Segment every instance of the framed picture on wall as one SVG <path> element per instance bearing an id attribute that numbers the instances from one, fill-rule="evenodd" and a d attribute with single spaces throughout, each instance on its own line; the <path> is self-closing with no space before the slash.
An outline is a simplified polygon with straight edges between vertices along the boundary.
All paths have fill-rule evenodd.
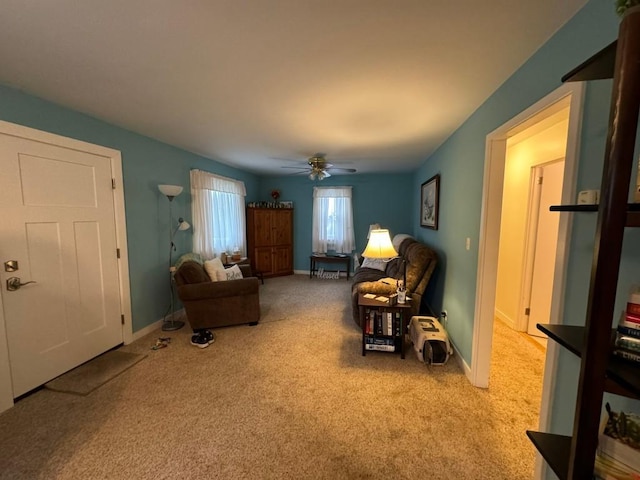
<path id="1" fill-rule="evenodd" d="M 430 228 L 436 230 L 438 229 L 439 193 L 440 175 L 438 174 L 421 184 L 420 227 Z"/>

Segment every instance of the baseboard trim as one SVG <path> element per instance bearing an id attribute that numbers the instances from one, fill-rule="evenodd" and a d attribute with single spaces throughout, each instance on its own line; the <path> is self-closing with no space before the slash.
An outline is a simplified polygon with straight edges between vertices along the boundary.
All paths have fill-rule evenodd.
<path id="1" fill-rule="evenodd" d="M 507 325 L 514 330 L 516 330 L 515 325 L 515 321 L 510 317 L 500 310 L 500 309 L 496 308 L 494 312 L 495 316 L 505 323 Z"/>
<path id="2" fill-rule="evenodd" d="M 161 329 L 164 319 L 160 319 L 153 323 L 148 325 L 137 331 L 133 333 L 131 342 L 124 342 L 127 344 L 137 340 L 151 333 L 156 330 Z M 173 316 L 176 319 L 183 319 L 185 322 L 185 326 L 182 328 L 189 328 L 184 309 L 182 309 L 175 312 Z"/>
<path id="3" fill-rule="evenodd" d="M 471 371 L 470 367 L 466 362 L 458 349 L 455 344 L 451 342 L 452 347 L 454 351 L 454 356 L 458 364 L 471 384 L 473 385 Z"/>

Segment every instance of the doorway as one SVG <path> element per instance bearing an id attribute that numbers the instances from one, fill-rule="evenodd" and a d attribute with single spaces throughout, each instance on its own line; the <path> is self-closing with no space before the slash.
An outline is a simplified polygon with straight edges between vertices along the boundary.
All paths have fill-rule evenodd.
<path id="1" fill-rule="evenodd" d="M 549 211 L 549 206 L 561 203 L 569 116 L 569 97 L 565 98 L 537 113 L 531 120 L 531 126 L 508 138 L 506 147 L 496 288 L 495 316 L 511 328 L 535 337 L 545 337 L 536 327 L 536 323 L 549 323 L 560 214 Z"/>
<path id="2" fill-rule="evenodd" d="M 0 374 L 0 411 L 10 407 L 14 399 L 121 343 L 132 340 L 123 191 L 120 152 L 5 122 L 0 122 L 0 211 L 4 220 L 0 242 Z"/>
<path id="3" fill-rule="evenodd" d="M 472 358 L 469 377 L 473 385 L 485 388 L 489 387 L 489 380 L 496 295 L 500 230 L 506 153 L 508 140 L 537 122 L 534 116 L 543 110 L 552 115 L 554 105 L 558 111 L 566 107 L 561 101 L 569 102 L 569 113 L 561 203 L 575 203 L 575 189 L 584 87 L 580 82 L 574 82 L 563 85 L 488 135 L 486 141 L 485 164 L 479 242 L 477 283 L 474 321 Z M 551 311 L 548 323 L 561 323 L 566 266 L 568 258 L 567 248 L 570 237 L 570 215 L 559 215 L 558 235 L 551 303 Z M 550 342 L 547 348 L 539 421 L 542 431 L 548 430 L 550 418 L 550 403 L 555 380 L 555 365 L 557 360 L 558 350 L 554 342 Z M 536 476 L 541 472 L 537 468 Z"/>

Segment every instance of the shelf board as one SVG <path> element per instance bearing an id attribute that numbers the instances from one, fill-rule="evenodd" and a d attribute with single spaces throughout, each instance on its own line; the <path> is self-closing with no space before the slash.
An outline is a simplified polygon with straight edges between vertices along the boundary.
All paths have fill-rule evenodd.
<path id="1" fill-rule="evenodd" d="M 564 480 L 568 478 L 569 462 L 572 437 L 567 436 L 531 431 L 528 430 L 526 433 L 534 445 L 560 480 Z"/>
<path id="2" fill-rule="evenodd" d="M 617 41 L 615 41 L 598 52 L 577 67 L 572 70 L 562 77 L 562 82 L 582 81 L 606 79 L 613 78 L 616 57 Z"/>
<path id="3" fill-rule="evenodd" d="M 588 204 L 575 204 L 573 205 L 554 205 L 550 206 L 550 211 L 569 212 L 598 212 L 598 205 Z M 627 206 L 627 214 L 626 227 L 640 227 L 640 203 L 629 203 Z"/>
<path id="4" fill-rule="evenodd" d="M 573 212 L 598 212 L 598 204 L 576 204 L 574 205 L 554 205 L 550 206 L 550 211 Z"/>
<path id="5" fill-rule="evenodd" d="M 607 369 L 607 382 L 605 387 L 607 391 L 618 395 L 622 395 L 631 398 L 640 399 L 640 366 L 611 355 Z M 537 328 L 548 335 L 551 338 L 577 356 L 581 357 L 584 344 L 585 327 L 581 326 L 538 324 Z M 612 336 L 615 332 L 613 329 Z"/>

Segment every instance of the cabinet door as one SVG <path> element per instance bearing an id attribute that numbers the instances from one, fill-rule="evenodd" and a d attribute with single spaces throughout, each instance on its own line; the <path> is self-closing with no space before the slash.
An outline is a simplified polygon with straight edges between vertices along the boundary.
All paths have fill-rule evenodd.
<path id="1" fill-rule="evenodd" d="M 253 230 L 254 247 L 262 247 L 272 245 L 272 223 L 271 212 L 268 210 L 255 210 L 253 213 Z"/>
<path id="2" fill-rule="evenodd" d="M 285 246 L 281 247 L 273 247 L 273 265 L 274 273 L 279 274 L 289 273 L 292 272 L 292 259 L 291 250 L 290 246 Z"/>
<path id="3" fill-rule="evenodd" d="M 272 237 L 273 245 L 290 245 L 292 242 L 292 211 L 287 209 L 272 211 Z"/>
<path id="4" fill-rule="evenodd" d="M 260 272 L 264 275 L 268 275 L 274 272 L 273 268 L 273 264 L 272 247 L 261 247 L 254 249 L 254 255 L 255 269 Z"/>

